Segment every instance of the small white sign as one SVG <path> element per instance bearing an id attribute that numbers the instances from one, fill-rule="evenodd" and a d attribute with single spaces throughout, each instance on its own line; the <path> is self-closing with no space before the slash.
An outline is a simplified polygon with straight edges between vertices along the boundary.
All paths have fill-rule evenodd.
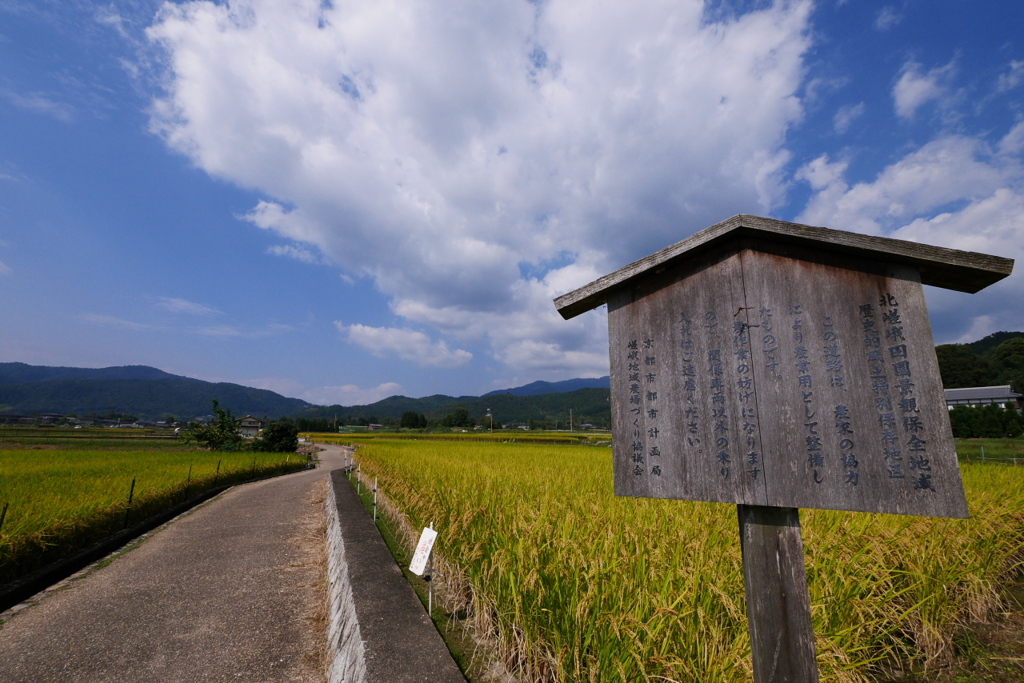
<path id="1" fill-rule="evenodd" d="M 410 566 L 410 570 L 417 575 L 422 576 L 426 568 L 427 562 L 429 557 L 437 535 L 435 530 L 428 528 L 424 528 L 419 541 L 417 545 L 415 554 Z"/>

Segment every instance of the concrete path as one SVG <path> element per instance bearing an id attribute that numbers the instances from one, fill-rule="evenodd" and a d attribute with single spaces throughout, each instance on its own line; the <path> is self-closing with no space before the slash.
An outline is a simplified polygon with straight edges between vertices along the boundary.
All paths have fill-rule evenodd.
<path id="1" fill-rule="evenodd" d="M 79 682 L 91 683 L 144 681 L 150 683 L 324 681 L 321 647 L 325 641 L 325 617 L 321 613 L 324 590 L 320 573 L 324 503 L 311 500 L 316 485 L 343 463 L 340 448 L 321 451 L 319 469 L 236 487 L 172 522 L 106 566 L 93 569 L 8 619 L 0 628 L 0 681 L 7 683 Z"/>

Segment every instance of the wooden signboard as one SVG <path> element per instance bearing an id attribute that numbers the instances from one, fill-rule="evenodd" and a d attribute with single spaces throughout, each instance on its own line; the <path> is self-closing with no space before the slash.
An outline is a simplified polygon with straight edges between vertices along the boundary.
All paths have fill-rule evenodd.
<path id="1" fill-rule="evenodd" d="M 807 598 L 797 511 L 799 507 L 963 518 L 968 515 L 921 283 L 973 293 L 1011 273 L 1012 260 L 742 215 L 732 218 L 555 300 L 556 307 L 566 319 L 605 303 L 608 307 L 616 495 L 736 503 L 739 507 L 755 660 L 759 657 L 755 622 L 772 632 L 763 649 L 771 653 L 787 630 L 778 625 L 796 618 L 792 646 L 799 650 L 782 680 L 816 680 L 816 672 L 804 675 L 814 657 L 809 615 L 793 590 Z M 778 556 L 799 557 L 799 570 L 777 578 L 775 602 L 755 587 Z M 778 656 L 772 665 L 757 680 L 780 675 Z M 754 556 L 764 555 L 764 567 L 753 570 Z"/>

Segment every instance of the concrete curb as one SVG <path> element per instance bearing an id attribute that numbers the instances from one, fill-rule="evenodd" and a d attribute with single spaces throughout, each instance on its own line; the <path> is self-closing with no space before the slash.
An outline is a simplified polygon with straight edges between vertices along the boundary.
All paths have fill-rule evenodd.
<path id="1" fill-rule="evenodd" d="M 352 683 L 465 683 L 465 679 L 408 581 L 392 557 L 387 546 L 342 469 L 332 471 L 327 501 L 328 527 L 330 620 L 328 630 L 329 681 Z"/>
<path id="2" fill-rule="evenodd" d="M 366 680 L 365 651 L 361 638 L 347 565 L 344 559 L 345 550 L 336 498 L 334 481 L 332 476 L 326 499 L 327 516 L 328 588 L 329 611 L 328 637 L 330 662 L 328 672 L 328 683 L 360 683 Z"/>

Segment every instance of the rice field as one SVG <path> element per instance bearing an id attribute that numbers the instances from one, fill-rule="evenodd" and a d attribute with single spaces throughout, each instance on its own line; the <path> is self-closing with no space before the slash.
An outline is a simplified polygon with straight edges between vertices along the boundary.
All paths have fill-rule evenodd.
<path id="1" fill-rule="evenodd" d="M 436 443 L 378 439 L 360 446 L 357 457 L 367 482 L 379 476 L 379 489 L 415 530 L 434 522 L 447 613 L 467 612 L 479 633 L 492 640 L 509 668 L 528 681 L 747 681 L 751 676 L 741 559 L 735 506 L 695 502 L 615 498 L 612 493 L 610 448 L 489 443 Z M 866 681 L 951 662 L 955 654 L 954 638 L 963 624 L 992 617 L 1024 561 L 1024 468 L 968 462 L 963 472 L 972 519 L 954 520 L 809 510 L 801 512 L 819 667 L 824 681 Z"/>
<path id="2" fill-rule="evenodd" d="M 220 485 L 305 467 L 305 456 L 249 452 L 219 453 L 172 450 L 30 449 L 0 449 L 0 511 L 6 510 L 0 531 L 0 583 L 7 582 L 124 528 L 127 523 L 140 521 L 205 490 Z"/>
<path id="3" fill-rule="evenodd" d="M 496 443 L 575 444 L 611 445 L 612 436 L 610 432 L 602 431 L 574 432 L 500 430 L 496 432 L 479 431 L 429 432 L 397 432 L 393 431 L 363 432 L 353 432 L 341 434 L 325 433 L 304 433 L 299 436 L 321 443 L 352 445 L 380 440 L 400 439 L 407 441 L 450 441 Z"/>
<path id="4" fill-rule="evenodd" d="M 956 439 L 956 450 L 961 461 L 986 461 L 1009 462 L 1019 465 L 1024 465 L 1024 439 L 984 439 Z"/>

